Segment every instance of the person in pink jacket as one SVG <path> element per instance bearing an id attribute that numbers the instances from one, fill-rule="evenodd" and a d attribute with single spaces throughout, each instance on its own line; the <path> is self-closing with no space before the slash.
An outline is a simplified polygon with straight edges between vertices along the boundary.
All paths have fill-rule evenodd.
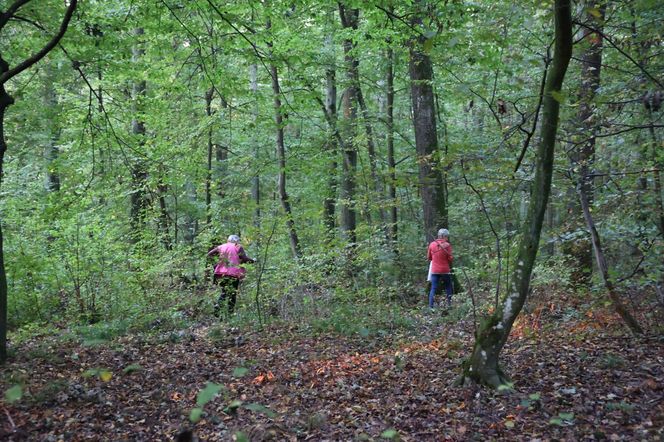
<path id="1" fill-rule="evenodd" d="M 214 275 L 213 279 L 214 283 L 220 286 L 221 292 L 218 300 L 214 307 L 214 316 L 219 317 L 221 309 L 226 300 L 228 299 L 228 311 L 229 315 L 233 314 L 235 307 L 238 289 L 241 281 L 246 273 L 246 269 L 241 265 L 247 263 L 253 263 L 256 261 L 248 257 L 240 244 L 240 238 L 236 235 L 230 235 L 226 243 L 215 247 L 207 253 L 208 258 L 218 254 L 219 259 L 214 269 Z"/>
<path id="2" fill-rule="evenodd" d="M 453 254 L 452 247 L 448 240 L 450 232 L 446 229 L 439 229 L 437 239 L 429 244 L 427 254 L 427 258 L 431 263 L 431 288 L 429 294 L 429 307 L 434 308 L 435 294 L 441 280 L 443 281 L 446 291 L 446 298 L 447 306 L 451 307 L 451 300 L 453 292 L 453 285 L 451 271 L 451 266 L 453 259 Z"/>

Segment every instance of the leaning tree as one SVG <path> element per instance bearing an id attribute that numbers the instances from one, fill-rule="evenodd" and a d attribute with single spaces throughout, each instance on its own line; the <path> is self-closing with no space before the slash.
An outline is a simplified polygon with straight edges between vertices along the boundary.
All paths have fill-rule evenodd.
<path id="1" fill-rule="evenodd" d="M 559 100 L 563 81 L 572 53 L 572 24 L 570 0 L 556 0 L 554 6 L 555 40 L 553 61 L 545 85 L 543 101 L 543 118 L 541 126 L 540 140 L 536 155 L 536 168 L 527 216 L 522 229 L 515 269 L 510 286 L 495 312 L 483 322 L 476 334 L 474 347 L 470 358 L 464 362 L 464 368 L 461 381 L 470 380 L 495 388 L 509 383 L 509 378 L 499 365 L 499 355 L 509 336 L 511 329 L 527 298 L 532 271 L 538 250 L 541 230 L 550 192 L 553 167 L 553 163 L 560 104 Z"/>

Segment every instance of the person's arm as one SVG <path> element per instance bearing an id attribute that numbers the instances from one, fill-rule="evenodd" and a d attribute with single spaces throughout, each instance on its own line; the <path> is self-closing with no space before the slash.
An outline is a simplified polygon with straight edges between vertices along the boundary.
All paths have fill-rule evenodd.
<path id="1" fill-rule="evenodd" d="M 248 263 L 254 263 L 255 261 L 254 259 L 250 258 L 247 256 L 245 251 L 242 246 L 239 246 L 238 253 L 239 258 L 241 264 Z"/>
<path id="2" fill-rule="evenodd" d="M 447 252 L 448 260 L 449 264 L 452 264 L 453 260 L 453 250 L 451 244 L 448 244 L 448 248 Z"/>
<path id="3" fill-rule="evenodd" d="M 218 246 L 216 246 L 210 250 L 207 254 L 207 257 L 212 257 L 217 254 L 219 253 L 218 248 Z"/>

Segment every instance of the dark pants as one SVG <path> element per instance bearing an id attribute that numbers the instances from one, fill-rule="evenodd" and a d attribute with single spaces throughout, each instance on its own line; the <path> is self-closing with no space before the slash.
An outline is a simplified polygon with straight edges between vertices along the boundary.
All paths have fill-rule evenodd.
<path id="1" fill-rule="evenodd" d="M 221 310 L 226 300 L 228 303 L 228 314 L 233 314 L 235 307 L 240 280 L 237 278 L 226 276 L 214 275 L 214 283 L 220 286 L 221 291 L 218 299 L 214 307 L 214 315 L 219 318 Z"/>
<path id="2" fill-rule="evenodd" d="M 453 292 L 453 286 L 452 277 L 450 273 L 446 274 L 431 274 L 431 287 L 429 295 L 429 307 L 434 307 L 435 295 L 439 284 L 442 279 L 446 290 L 446 300 L 448 308 L 451 304 L 451 300 Z"/>

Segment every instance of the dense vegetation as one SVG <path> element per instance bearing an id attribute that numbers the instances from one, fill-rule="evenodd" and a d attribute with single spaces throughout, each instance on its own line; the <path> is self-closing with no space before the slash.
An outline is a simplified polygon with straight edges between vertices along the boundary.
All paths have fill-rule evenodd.
<path id="1" fill-rule="evenodd" d="M 175 0 L 61 1 L 0 0 L 0 306 L 11 353 L 39 329 L 64 329 L 92 340 L 158 328 L 175 329 L 210 319 L 214 297 L 206 251 L 238 233 L 249 255 L 258 259 L 243 284 L 239 312 L 230 325 L 252 329 L 304 321 L 312 330 L 363 335 L 417 326 L 413 311 L 425 306 L 426 246 L 440 226 L 449 228 L 456 255 L 454 318 L 474 318 L 475 350 L 465 361 L 465 377 L 495 387 L 510 385 L 510 374 L 498 367 L 498 357 L 522 308 L 534 293 L 556 292 L 588 312 L 609 304 L 633 334 L 661 335 L 664 304 L 664 195 L 662 190 L 664 63 L 661 29 L 664 5 L 657 0 L 508 2 L 504 1 L 265 1 Z M 469 372 L 492 347 L 487 373 Z"/>

